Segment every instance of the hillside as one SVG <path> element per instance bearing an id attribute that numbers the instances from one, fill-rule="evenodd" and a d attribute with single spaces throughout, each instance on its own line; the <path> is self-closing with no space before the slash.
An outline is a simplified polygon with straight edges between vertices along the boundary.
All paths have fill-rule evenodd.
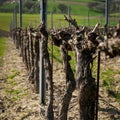
<path id="1" fill-rule="evenodd" d="M 76 15 L 74 14 L 78 15 L 87 16 L 88 14 L 88 10 L 91 16 L 95 16 L 100 15 L 106 13 L 104 12 L 105 10 L 105 0 L 48 0 L 48 8 L 47 6 L 48 13 L 54 12 L 55 13 L 64 13 L 64 14 L 68 12 L 68 6 L 72 7 L 71 8 L 71 14 Z M 26 0 L 24 1 L 23 2 L 23 13 L 39 13 L 40 9 L 40 4 L 38 0 Z M 13 12 L 13 9 L 16 4 L 17 8 L 17 11 L 19 11 L 19 5 L 19 1 L 18 0 L 15 4 L 15 0 L 0 0 L 0 12 Z M 120 1 L 116 0 L 111 0 L 110 7 L 110 13 L 119 13 L 119 7 Z"/>
<path id="2" fill-rule="evenodd" d="M 101 13 L 98 13 L 98 11 L 91 9 L 90 9 L 88 5 L 90 4 L 88 3 L 95 2 L 94 0 L 48 0 L 48 8 L 47 6 L 48 13 L 52 12 L 57 13 L 67 13 L 68 6 L 71 6 L 71 14 L 87 15 L 89 10 L 90 10 L 91 15 L 94 16 Z M 29 0 L 30 1 L 25 0 L 27 1 L 27 3 L 23 1 L 23 12 L 26 13 L 39 13 L 39 2 L 36 0 L 37 1 Z M 1 4 L 0 8 L 0 12 L 13 12 L 13 9 L 15 5 L 14 3 L 13 5 L 14 1 L 15 0 L 7 1 L 9 0 L 2 1 L 4 0 L 1 0 L 0 4 Z M 16 4 L 17 8 L 18 8 L 19 8 L 18 1 Z M 16 10 L 19 11 L 18 9 Z"/>

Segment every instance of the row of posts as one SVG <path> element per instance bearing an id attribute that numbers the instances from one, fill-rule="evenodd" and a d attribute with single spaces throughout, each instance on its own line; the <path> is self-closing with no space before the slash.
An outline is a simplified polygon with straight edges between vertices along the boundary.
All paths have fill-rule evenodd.
<path id="1" fill-rule="evenodd" d="M 39 77 L 40 75 L 39 80 L 39 89 L 40 99 L 40 103 L 43 104 L 45 103 L 45 99 L 46 87 L 45 74 L 43 57 L 42 48 L 43 44 L 41 40 L 40 45 L 40 53 L 39 57 L 40 61 L 39 66 L 40 70 L 39 71 Z M 41 23 L 45 23 L 45 27 L 46 25 L 46 18 L 47 14 L 46 10 L 47 6 L 47 0 L 40 0 L 40 21 Z M 13 19 L 11 23 L 10 30 L 12 30 L 12 29 L 17 27 L 17 9 L 15 4 L 13 14 Z M 19 0 L 19 27 L 22 28 L 22 0 Z"/>
<path id="2" fill-rule="evenodd" d="M 40 8 L 41 6 L 40 11 L 40 18 L 42 22 L 44 19 L 46 24 L 46 16 L 47 12 L 46 11 L 46 6 L 45 8 L 47 1 L 48 0 L 40 0 Z M 109 0 L 106 0 L 105 5 L 105 22 L 107 26 L 109 23 L 109 19 L 108 21 L 109 15 Z M 19 27 L 22 27 L 22 0 L 19 0 Z M 17 19 L 16 13 L 17 15 L 16 10 L 17 12 L 16 7 L 15 5 L 14 10 L 14 18 L 13 17 L 14 21 L 13 24 L 14 22 L 14 27 L 18 26 L 17 25 L 17 21 L 16 23 L 17 20 L 14 20 Z M 51 13 L 51 28 L 53 28 L 53 21 L 52 23 L 53 19 L 53 13 Z M 68 16 L 70 16 L 71 12 L 71 8 L 69 4 L 68 9 Z M 88 27 L 90 23 L 89 16 L 90 13 L 88 9 Z M 70 22 L 68 26 L 70 27 Z M 45 12 L 45 16 L 44 14 Z"/>
<path id="3" fill-rule="evenodd" d="M 46 85 L 45 76 L 44 64 L 43 61 L 44 63 L 42 56 L 42 52 L 41 52 L 39 58 L 40 56 L 39 60 L 40 58 L 39 69 L 40 67 L 39 73 L 39 77 L 40 75 L 39 79 L 40 83 L 39 81 L 39 87 L 40 99 L 40 103 L 44 104 L 45 102 Z M 47 26 L 46 24 L 47 12 L 46 7 L 47 9 L 46 5 L 47 7 L 47 0 L 40 0 L 40 22 L 46 23 L 44 24 Z M 105 14 L 106 18 L 105 19 L 107 27 L 109 23 L 108 24 L 109 19 L 108 21 L 109 10 L 108 7 L 109 9 L 109 3 L 108 1 L 110 0 L 106 0 Z M 20 0 L 19 3 L 19 12 L 20 16 L 19 14 L 20 17 L 19 22 L 19 26 L 22 27 L 22 0 Z M 14 16 L 13 16 L 16 22 L 17 20 L 16 11 L 16 6 L 14 9 Z M 70 18 L 70 11 L 71 9 L 69 5 L 68 10 L 68 15 Z M 41 48 L 42 50 L 42 42 L 40 42 L 40 51 L 42 51 Z M 51 20 L 52 22 L 53 20 L 53 13 L 51 16 Z M 53 25 L 51 21 L 51 27 L 53 28 Z M 17 22 L 15 23 L 15 27 L 17 26 Z M 107 32 L 109 30 L 106 30 L 106 34 Z M 70 23 L 69 26 L 70 28 Z"/>

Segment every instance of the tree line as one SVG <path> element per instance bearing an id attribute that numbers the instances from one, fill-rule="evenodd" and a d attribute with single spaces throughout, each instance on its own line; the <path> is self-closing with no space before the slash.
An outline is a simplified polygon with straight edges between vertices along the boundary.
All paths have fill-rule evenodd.
<path id="1" fill-rule="evenodd" d="M 39 13 L 40 11 L 40 5 L 39 1 L 35 0 L 27 0 L 23 1 L 23 13 Z M 87 7 L 88 5 L 89 10 L 90 10 L 102 13 L 104 14 L 105 8 L 105 0 L 95 0 L 92 2 L 88 2 Z M 12 0 L 12 2 L 8 2 L 8 0 L 0 0 L 0 12 L 13 12 L 14 6 L 15 6 L 17 7 L 15 8 L 19 8 L 19 4 L 18 3 L 14 3 Z M 60 3 L 58 3 L 54 5 L 53 4 L 52 11 L 49 10 L 49 5 L 48 8 L 48 14 L 49 12 L 58 13 L 65 13 L 63 14 L 67 13 L 68 9 L 68 5 L 66 4 Z M 117 12 L 118 14 L 119 10 L 119 6 L 120 2 L 119 0 L 109 0 L 109 7 L 110 5 L 109 9 L 110 13 L 115 13 Z M 18 11 L 19 9 L 16 10 Z"/>
<path id="2" fill-rule="evenodd" d="M 28 0 L 30 1 L 27 0 L 25 1 L 23 1 L 23 6 L 22 7 L 23 13 L 39 13 L 40 11 L 40 2 L 35 0 Z M 19 4 L 17 3 L 12 2 L 11 4 L 11 2 L 7 2 L 7 0 L 0 0 L 0 12 L 13 12 L 14 7 L 16 6 L 17 10 L 16 8 L 17 12 L 19 12 L 19 8 L 18 10 L 19 7 Z M 53 6 L 52 12 L 54 13 L 59 13 L 57 12 L 62 13 L 67 13 L 68 6 L 64 4 L 58 4 L 56 8 L 56 6 Z M 48 10 L 48 13 L 52 11 L 50 11 Z"/>
<path id="3" fill-rule="evenodd" d="M 89 2 L 88 5 L 89 9 L 90 9 L 100 12 L 104 14 L 105 12 L 104 13 L 105 9 L 105 4 L 106 0 L 93 0 L 96 2 Z M 118 0 L 108 0 L 109 2 L 109 12 L 112 13 L 118 13 L 120 8 L 119 4 L 120 6 L 120 1 Z"/>

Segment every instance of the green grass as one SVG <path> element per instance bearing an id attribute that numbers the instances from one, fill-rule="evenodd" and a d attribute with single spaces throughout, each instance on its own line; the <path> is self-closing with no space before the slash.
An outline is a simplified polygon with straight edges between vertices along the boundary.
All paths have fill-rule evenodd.
<path id="1" fill-rule="evenodd" d="M 0 29 L 7 31 L 11 30 L 10 29 L 10 24 L 12 20 L 12 14 L 10 13 L 0 13 Z"/>
<path id="2" fill-rule="evenodd" d="M 68 0 L 70 1 L 66 0 L 64 2 L 63 0 L 63 4 L 67 5 L 66 6 L 70 5 L 71 7 L 71 14 L 74 15 L 87 16 L 88 14 L 89 9 L 86 2 L 87 2 L 91 1 L 89 0 L 83 1 L 75 0 L 77 1 Z M 59 12 L 60 14 L 60 10 L 58 9 L 58 5 L 61 3 L 62 5 L 62 2 L 59 3 L 60 2 L 56 1 L 58 2 L 48 1 L 48 12 L 52 12 L 55 8 L 58 14 Z M 91 10 L 90 12 L 91 14 L 89 15 L 96 16 L 101 15 L 99 12 Z M 85 2 L 84 4 L 81 4 L 81 2 Z"/>
<path id="3" fill-rule="evenodd" d="M 18 71 L 13 71 L 15 72 L 11 72 L 13 73 L 9 75 L 8 78 L 8 79 L 12 79 L 21 73 Z"/>
<path id="4" fill-rule="evenodd" d="M 62 60 L 59 47 L 53 45 L 53 57 L 57 62 L 62 63 Z M 51 58 L 52 56 L 52 47 L 50 43 L 48 46 L 49 53 L 50 55 L 50 59 L 53 59 Z"/>
<path id="5" fill-rule="evenodd" d="M 88 21 L 86 16 L 88 16 L 88 11 L 89 11 L 89 15 L 92 16 L 101 16 L 101 14 L 95 11 L 91 10 L 90 9 L 90 12 L 88 8 L 86 3 L 83 5 L 70 3 L 74 1 L 70 0 L 69 1 L 69 3 L 68 0 L 66 0 L 67 2 L 64 4 L 67 6 L 71 4 L 71 14 L 77 21 L 79 25 L 88 25 Z M 64 20 L 63 14 L 60 14 L 60 9 L 59 11 L 58 6 L 60 3 L 53 0 L 49 0 L 48 2 L 48 6 L 47 9 L 48 13 L 50 13 L 54 10 L 56 10 L 57 14 L 54 14 L 53 19 L 54 27 L 60 28 L 61 27 L 65 27 L 69 24 Z M 40 22 L 40 15 L 38 14 L 23 14 L 23 27 L 30 25 L 35 26 L 37 26 Z M 10 25 L 13 18 L 13 17 L 12 13 L 0 13 L 0 29 L 2 29 L 8 31 L 10 30 Z M 99 17 L 93 18 L 91 17 L 90 23 L 91 25 L 95 25 L 95 23 L 100 21 Z M 47 24 L 49 29 L 51 24 L 50 22 L 51 18 L 50 16 L 52 15 L 48 14 L 48 19 L 46 20 L 48 21 Z M 5 8 L 3 7 L 10 8 L 14 7 L 13 3 L 11 6 L 11 4 L 7 4 L 1 7 Z M 18 24 L 19 26 L 19 13 L 17 16 Z M 73 2 L 80 1 L 78 2 L 82 2 L 84 1 L 82 0 L 76 0 Z M 85 0 L 84 2 L 88 2 L 92 0 Z"/>
<path id="6" fill-rule="evenodd" d="M 24 27 L 29 25 L 34 26 L 35 26 L 39 25 L 40 21 L 39 18 L 40 20 L 40 15 L 38 14 L 23 14 L 23 25 Z M 68 22 L 64 20 L 64 14 L 53 14 L 53 27 L 56 28 L 63 28 L 68 26 Z M 76 20 L 78 24 L 78 25 L 82 26 L 80 25 L 86 25 L 87 27 L 88 23 L 88 18 L 84 16 L 78 15 L 72 15 L 72 18 L 76 19 Z M 92 17 L 89 19 L 89 23 L 92 27 L 93 26 L 97 23 L 99 22 L 100 23 L 104 25 L 104 17 L 101 18 L 100 16 L 96 17 Z M 51 14 L 48 14 L 47 17 L 47 24 L 48 30 L 51 26 Z"/>
<path id="7" fill-rule="evenodd" d="M 14 4 L 4 4 L 1 6 L 0 7 L 2 9 L 6 8 L 6 10 L 9 10 L 14 8 Z"/>
<path id="8" fill-rule="evenodd" d="M 62 64 L 62 56 L 61 58 L 60 48 L 56 46 L 53 45 L 53 56 L 54 60 L 55 60 L 60 63 Z M 71 60 L 70 61 L 71 67 L 74 73 L 75 73 L 76 69 L 75 62 L 75 55 L 72 53 L 74 52 L 68 51 L 68 55 L 72 56 L 71 57 Z M 50 45 L 49 44 L 48 48 L 50 56 L 50 60 L 52 56 L 52 46 Z"/>
<path id="9" fill-rule="evenodd" d="M 108 89 L 107 91 L 109 95 L 109 96 L 114 97 L 119 103 L 120 101 L 120 92 L 116 92 L 112 90 L 110 90 Z"/>
<path id="10" fill-rule="evenodd" d="M 38 26 L 40 23 L 40 15 L 38 14 L 23 14 L 23 27 L 27 27 L 28 25 L 33 26 Z M 83 16 L 87 14 L 87 11 L 86 11 L 88 8 L 83 7 L 78 10 L 77 6 L 76 8 L 73 6 L 74 9 L 79 12 L 79 15 L 76 15 L 72 14 L 72 18 L 75 18 L 78 23 L 78 25 L 84 25 L 88 26 L 88 18 L 87 16 Z M 12 13 L 0 13 L 0 29 L 7 31 L 10 31 L 10 25 L 13 17 Z M 64 19 L 64 14 L 53 14 L 53 26 L 56 28 L 60 28 L 67 27 L 68 25 L 68 24 Z M 89 19 L 89 24 L 90 26 L 94 26 L 95 24 L 99 22 L 102 25 L 106 24 L 105 23 L 105 18 L 99 14 L 94 13 L 96 12 L 90 11 L 89 13 L 91 17 Z M 47 17 L 47 24 L 48 30 L 51 26 L 51 14 L 48 14 Z M 113 19 L 111 19 L 110 23 L 112 24 L 110 25 L 115 25 L 119 22 Z M 17 24 L 19 27 L 19 15 L 17 15 Z M 98 16 L 95 16 L 96 15 Z"/>
<path id="11" fill-rule="evenodd" d="M 0 56 L 3 56 L 5 48 L 6 38 L 2 37 L 0 37 Z"/>
<path id="12" fill-rule="evenodd" d="M 58 1 L 62 1 L 73 2 L 73 1 L 76 2 L 91 2 L 95 0 L 56 0 Z M 54 0 L 50 0 L 52 1 Z"/>
<path id="13" fill-rule="evenodd" d="M 111 82 L 113 79 L 113 70 L 111 69 L 107 69 L 106 71 L 102 72 L 103 84 L 104 86 L 108 86 L 110 89 L 111 83 Z"/>
<path id="14" fill-rule="evenodd" d="M 72 69 L 75 74 L 76 71 L 76 67 L 75 54 L 71 51 L 68 52 L 68 53 L 71 57 L 70 64 Z"/>
<path id="15" fill-rule="evenodd" d="M 120 70 L 118 70 L 114 71 L 113 69 L 109 68 L 103 71 L 101 71 L 101 77 L 103 80 L 103 86 L 108 86 L 106 87 L 111 88 L 112 84 L 113 81 L 114 83 L 114 75 L 119 74 L 120 74 Z"/>
<path id="16" fill-rule="evenodd" d="M 120 93 L 115 93 L 115 96 L 114 96 L 120 103 Z"/>
<path id="17" fill-rule="evenodd" d="M 2 37 L 0 37 L 0 66 L 2 63 L 2 57 L 4 54 L 6 42 L 6 38 Z"/>
<path id="18" fill-rule="evenodd" d="M 115 81 L 114 77 L 116 74 L 120 74 L 120 70 L 116 70 L 115 72 L 112 68 L 108 68 L 106 69 L 105 69 L 101 71 L 101 75 L 100 75 L 103 82 L 102 83 L 101 87 L 105 87 L 108 94 L 109 95 L 112 97 L 113 97 L 118 101 L 120 102 L 120 94 L 117 90 L 117 92 L 114 90 L 116 86 L 115 85 Z"/>
<path id="19" fill-rule="evenodd" d="M 4 88 L 5 92 L 5 95 L 6 93 L 8 97 L 9 96 L 12 101 L 16 101 L 17 100 L 24 95 L 25 95 L 24 91 L 18 88 L 16 88 L 17 82 L 15 79 L 16 76 L 20 74 L 20 72 L 15 69 L 12 68 L 8 73 L 7 82 L 6 80 L 5 90 Z"/>
<path id="20" fill-rule="evenodd" d="M 5 87 L 5 92 L 7 95 L 8 96 L 9 96 L 12 101 L 16 101 L 20 99 L 23 95 L 22 96 L 20 95 L 23 91 L 19 89 L 15 89 L 7 87 L 6 89 Z"/>

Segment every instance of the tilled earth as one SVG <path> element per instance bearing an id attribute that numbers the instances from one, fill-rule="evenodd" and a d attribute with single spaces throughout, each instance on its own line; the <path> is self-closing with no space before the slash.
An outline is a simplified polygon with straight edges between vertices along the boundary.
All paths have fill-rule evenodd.
<path id="1" fill-rule="evenodd" d="M 0 68 L 0 120 L 46 120 L 45 116 L 44 114 L 46 110 L 46 106 L 43 106 L 39 104 L 39 94 L 34 93 L 34 87 L 28 80 L 28 73 L 24 64 L 21 57 L 20 56 L 18 51 L 15 47 L 12 40 L 9 38 L 7 42 L 7 49 L 5 52 L 3 59 L 3 64 Z M 120 102 L 119 102 L 114 98 L 110 95 L 104 86 L 100 87 L 99 108 L 99 116 L 98 120 L 120 120 Z M 63 71 L 62 64 L 57 62 L 54 62 L 53 74 L 54 88 L 54 106 L 55 120 L 59 119 L 58 118 L 58 113 L 61 101 L 65 91 L 65 76 Z M 75 90 L 70 104 L 68 116 L 68 120 L 78 120 L 78 112 L 77 95 L 77 91 Z M 120 70 L 120 58 L 118 57 L 112 59 L 102 60 L 101 65 L 101 71 L 103 71 L 108 68 L 106 67 L 108 66 L 116 71 Z M 120 73 L 113 75 L 115 82 L 113 82 L 113 88 L 116 92 L 120 91 Z M 46 93 L 46 100 L 48 100 L 48 93 Z M 102 77 L 101 80 L 99 81 L 102 81 Z"/>

